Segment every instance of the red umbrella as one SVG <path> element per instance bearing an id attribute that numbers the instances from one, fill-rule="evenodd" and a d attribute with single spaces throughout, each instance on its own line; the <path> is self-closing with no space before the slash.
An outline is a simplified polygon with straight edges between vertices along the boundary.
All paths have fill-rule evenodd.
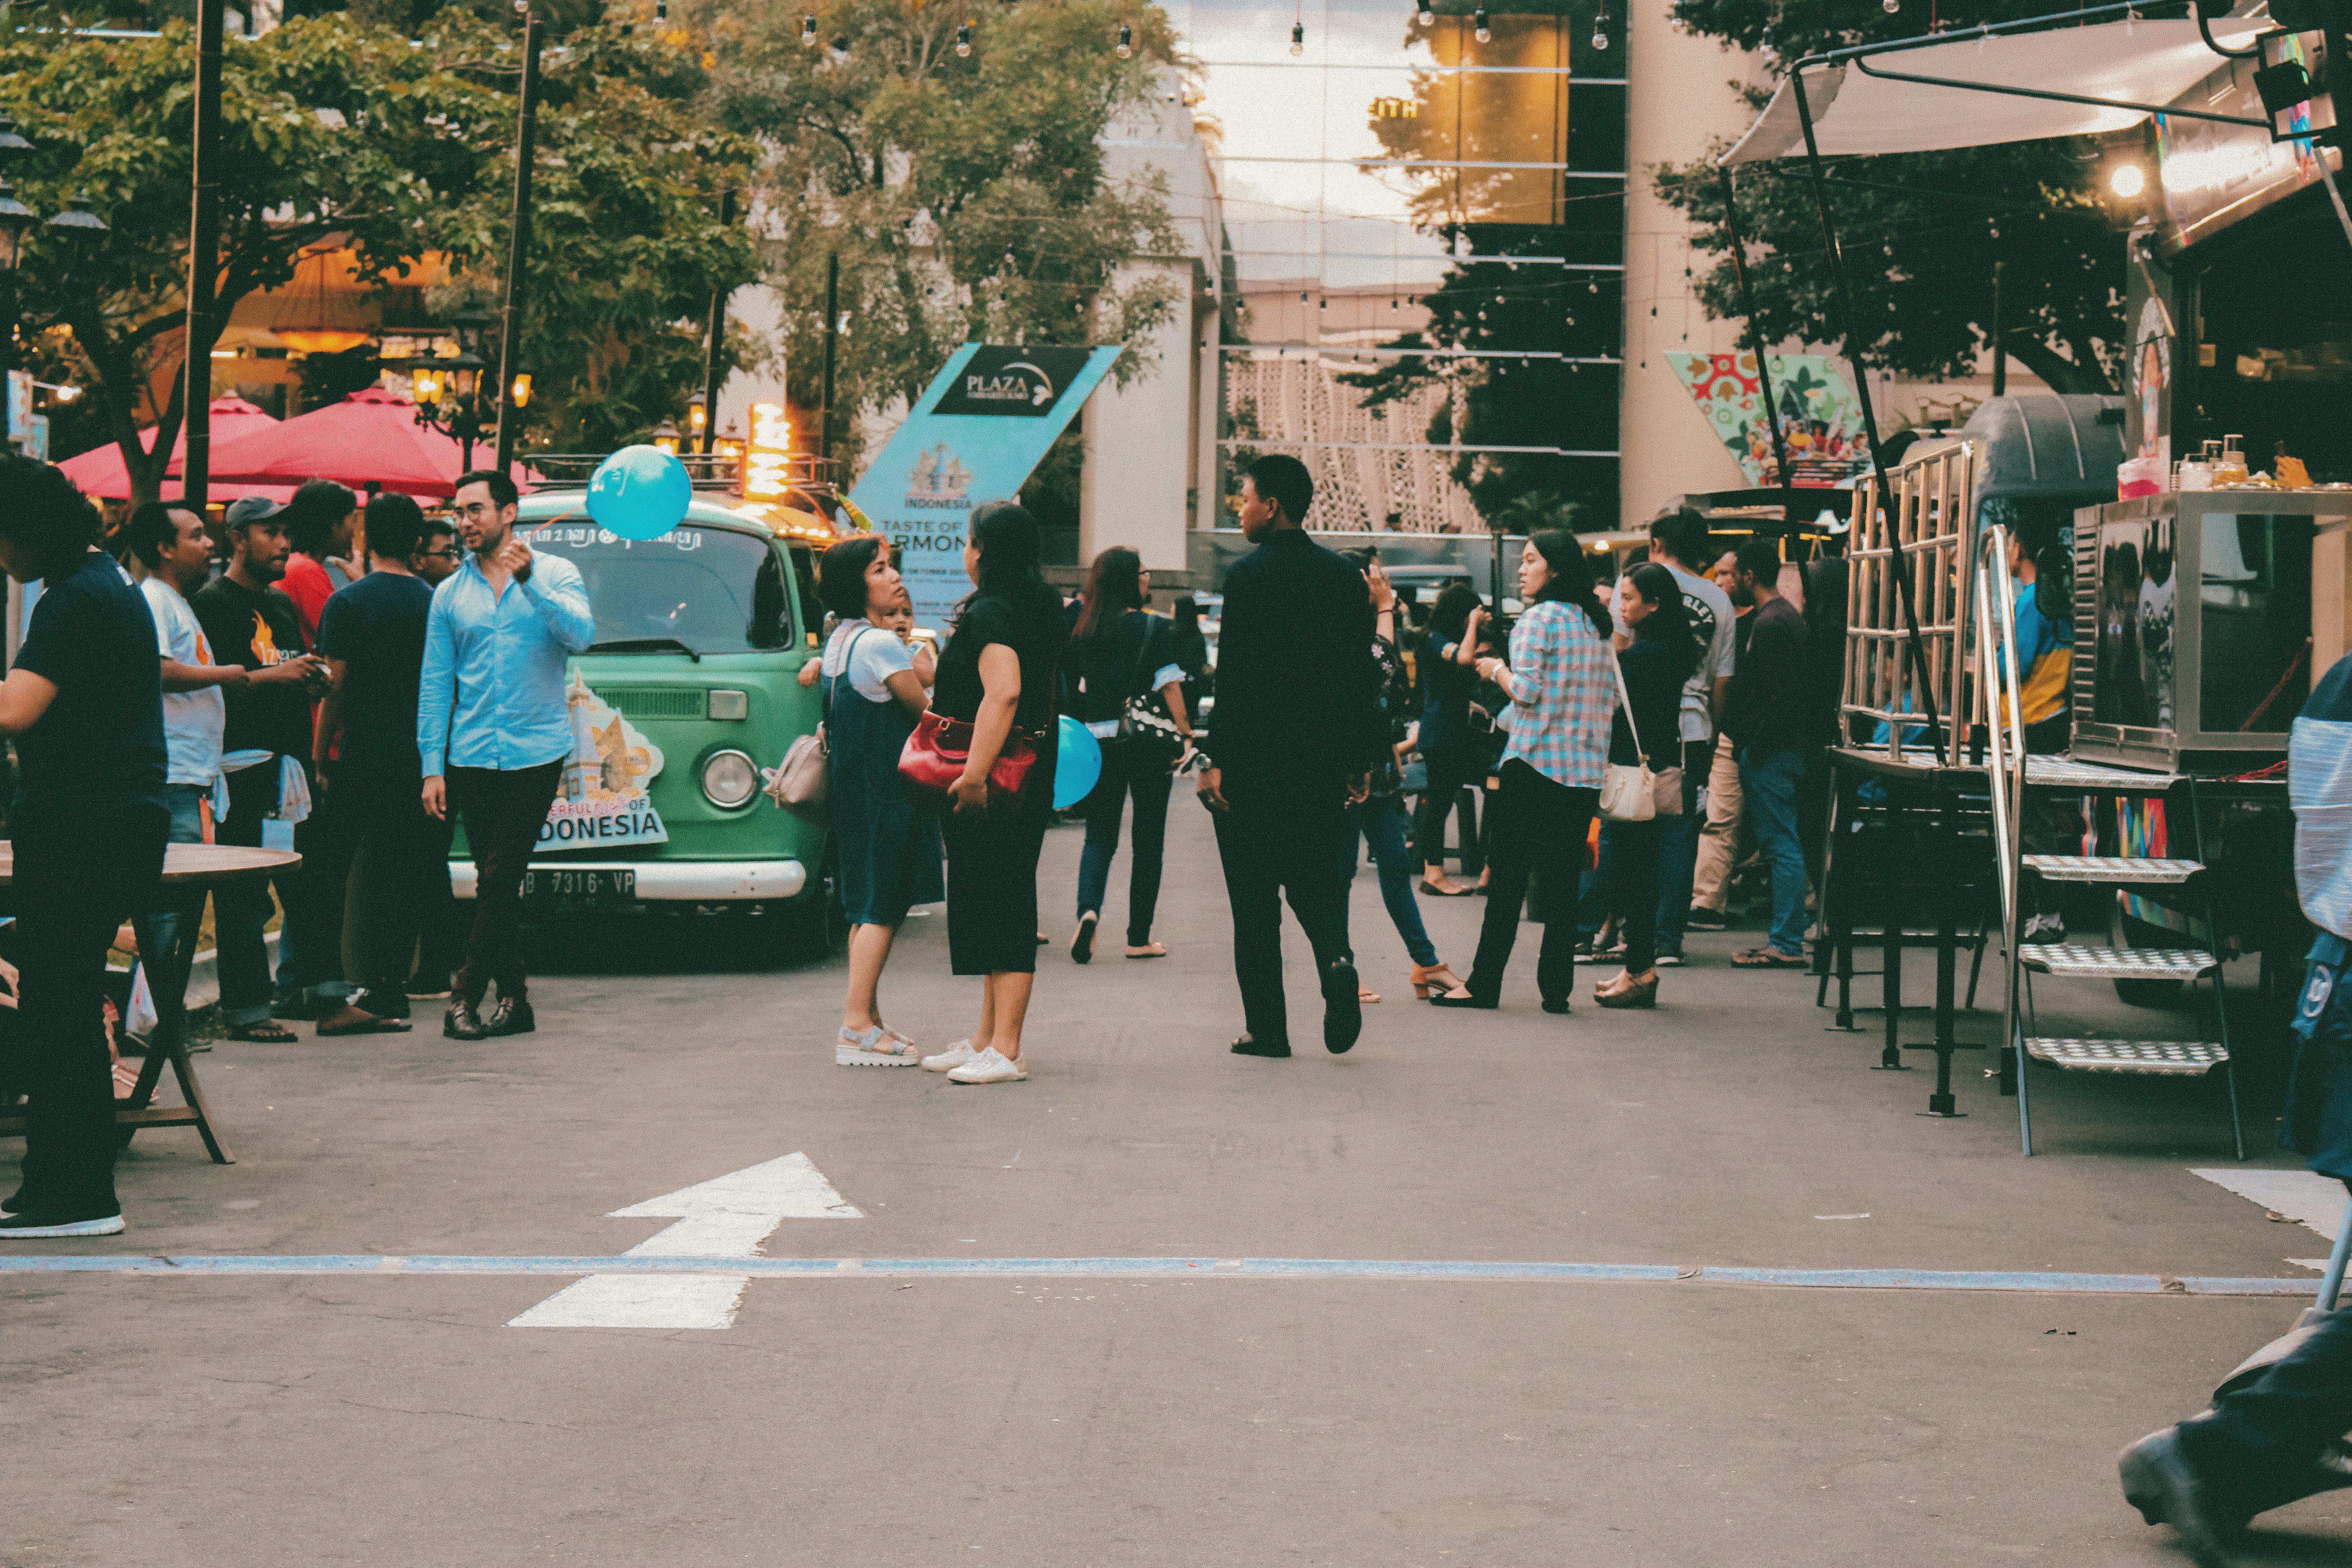
<path id="1" fill-rule="evenodd" d="M 214 452 L 213 466 L 218 483 L 297 485 L 311 478 L 327 479 L 362 491 L 383 490 L 445 500 L 454 494 L 454 479 L 465 470 L 459 443 L 435 428 L 417 424 L 410 399 L 378 388 L 368 388 L 300 416 L 240 435 Z M 475 443 L 476 467 L 488 467 L 495 455 L 490 443 Z M 529 475 L 520 463 L 512 470 L 520 485 Z"/>
<path id="2" fill-rule="evenodd" d="M 68 458 L 58 465 L 85 495 L 103 499 L 129 499 L 132 490 L 119 445 L 110 442 Z M 209 405 L 212 434 L 218 444 L 243 433 L 276 426 L 278 422 L 259 407 L 239 397 L 215 397 Z M 282 501 L 291 498 L 292 485 L 220 486 L 209 493 L 215 502 L 257 494 Z M 184 425 L 165 473 L 174 479 L 183 473 L 186 437 Z M 163 488 L 163 500 L 179 500 L 179 486 L 167 483 Z M 152 451 L 152 429 L 142 435 L 142 449 Z"/>

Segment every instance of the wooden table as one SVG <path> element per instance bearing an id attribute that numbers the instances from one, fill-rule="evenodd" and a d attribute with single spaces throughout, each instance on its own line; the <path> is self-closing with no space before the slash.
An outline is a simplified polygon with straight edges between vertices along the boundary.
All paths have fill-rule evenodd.
<path id="1" fill-rule="evenodd" d="M 116 1121 L 124 1143 L 142 1127 L 194 1126 L 215 1163 L 234 1163 L 212 1126 L 186 1044 L 185 1017 L 186 966 L 173 963 L 174 954 L 142 955 L 158 1017 L 132 1096 L 116 1103 Z M 300 857 L 290 851 L 234 846 L 174 844 L 168 846 L 161 881 L 164 890 L 188 896 L 231 883 L 278 876 L 299 865 Z M 153 1104 L 165 1064 L 174 1072 L 184 1103 L 176 1107 Z M 13 846 L 0 840 L 0 889 L 12 885 Z M 21 1114 L 0 1117 L 0 1135 L 22 1134 L 26 1119 Z M 193 957 L 193 935 L 186 947 Z"/>

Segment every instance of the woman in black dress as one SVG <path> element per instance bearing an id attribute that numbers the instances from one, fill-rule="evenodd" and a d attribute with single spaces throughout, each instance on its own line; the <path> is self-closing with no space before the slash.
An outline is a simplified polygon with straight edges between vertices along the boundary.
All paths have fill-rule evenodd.
<path id="1" fill-rule="evenodd" d="M 959 608 L 949 645 L 940 659 L 934 707 L 941 716 L 974 726 L 965 771 L 952 789 L 955 804 L 944 831 L 948 860 L 948 927 L 953 973 L 985 976 L 980 1021 L 970 1039 L 922 1063 L 959 1083 L 985 1084 L 1025 1079 L 1021 1034 L 1035 971 L 1036 872 L 1045 833 L 1050 821 L 1055 762 L 1055 700 L 1056 668 L 1066 638 L 1061 601 L 1041 576 L 1039 527 L 1016 501 L 994 501 L 976 510 L 964 552 L 965 568 L 976 588 Z M 1021 797 L 991 807 L 987 776 L 1005 747 L 1016 735 L 1029 740 L 1037 752 Z"/>
<path id="2" fill-rule="evenodd" d="M 1613 714 L 1609 762 L 1632 766 L 1646 759 L 1655 772 L 1679 754 L 1678 714 L 1682 689 L 1704 652 L 1671 571 L 1645 562 L 1632 568 L 1619 588 L 1618 611 L 1633 633 L 1633 641 L 1616 654 L 1624 696 Z M 1593 989 L 1599 1005 L 1613 1008 L 1654 1006 L 1659 980 L 1655 959 L 1660 835 L 1665 820 L 1655 816 L 1641 822 L 1612 821 L 1614 911 L 1625 940 L 1625 970 Z"/>

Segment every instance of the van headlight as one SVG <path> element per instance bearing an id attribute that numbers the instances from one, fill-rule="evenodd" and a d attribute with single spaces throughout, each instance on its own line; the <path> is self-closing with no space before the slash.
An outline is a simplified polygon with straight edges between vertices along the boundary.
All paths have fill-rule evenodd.
<path id="1" fill-rule="evenodd" d="M 722 809 L 731 809 L 748 804 L 759 788 L 759 772 L 751 758 L 740 751 L 728 750 L 715 752 L 703 762 L 700 772 L 700 786 L 707 799 Z"/>

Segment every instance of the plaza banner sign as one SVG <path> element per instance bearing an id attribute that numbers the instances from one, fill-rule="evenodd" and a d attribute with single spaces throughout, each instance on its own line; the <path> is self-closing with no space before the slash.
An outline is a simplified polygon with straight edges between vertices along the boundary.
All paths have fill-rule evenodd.
<path id="1" fill-rule="evenodd" d="M 665 760 L 660 749 L 582 680 L 575 668 L 566 696 L 574 744 L 563 769 L 562 787 L 541 829 L 537 848 L 542 851 L 665 843 L 668 835 L 649 796 L 649 781 L 660 773 Z"/>
<path id="2" fill-rule="evenodd" d="M 967 343 L 960 347 L 851 491 L 849 502 L 902 549 L 900 567 L 919 625 L 943 632 L 953 606 L 971 591 L 961 556 L 971 511 L 984 500 L 1013 498 L 1109 369 L 1120 352 L 1117 347 L 1010 346 Z"/>

